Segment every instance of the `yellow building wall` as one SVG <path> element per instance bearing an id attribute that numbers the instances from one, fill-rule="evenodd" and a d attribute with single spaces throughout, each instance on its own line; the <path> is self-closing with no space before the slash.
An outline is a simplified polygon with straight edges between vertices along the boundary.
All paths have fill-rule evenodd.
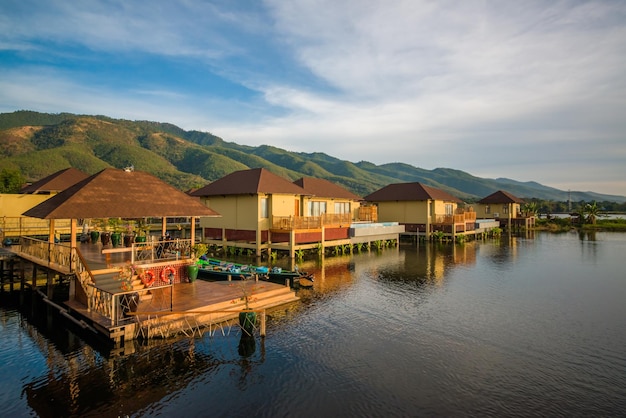
<path id="1" fill-rule="evenodd" d="M 457 208 L 457 203 L 438 200 L 431 201 L 408 201 L 378 202 L 379 221 L 384 222 L 393 222 L 393 221 L 410 224 L 425 224 L 435 222 L 437 217 L 446 215 L 446 205 L 452 205 L 452 214 Z"/>
<path id="2" fill-rule="evenodd" d="M 429 214 L 428 209 L 428 202 L 424 201 L 397 201 L 392 202 L 378 202 L 378 219 L 382 222 L 393 222 L 408 223 L 423 224 L 427 223 Z"/>
<path id="3" fill-rule="evenodd" d="M 476 204 L 475 209 L 477 218 L 481 219 L 490 218 L 494 218 L 497 212 L 499 218 L 508 218 L 509 216 L 505 209 L 510 204 L 492 204 L 488 205 L 484 204 Z M 517 203 L 513 203 L 511 206 L 511 218 L 516 218 L 520 210 L 520 205 Z M 487 205 L 490 209 L 490 213 L 485 212 Z"/>
<path id="4" fill-rule="evenodd" d="M 216 211 L 223 216 L 215 218 L 206 217 L 200 218 L 200 226 L 206 228 L 219 228 L 243 230 L 262 230 L 269 229 L 270 225 L 271 216 L 294 216 L 296 206 L 296 202 L 299 202 L 299 196 L 279 194 L 240 195 L 220 197 L 202 198 L 202 202 L 207 206 Z M 268 218 L 261 218 L 261 200 L 265 198 L 269 199 Z"/>
<path id="5" fill-rule="evenodd" d="M 288 195 L 282 194 L 271 194 L 273 195 L 268 195 L 270 199 L 270 214 L 273 216 L 291 216 L 300 215 L 302 208 L 300 208 L 300 197 L 292 194 Z M 300 212 L 296 214 L 295 211 L 297 201 Z"/>
<path id="6" fill-rule="evenodd" d="M 245 230 L 256 230 L 258 222 L 259 211 L 258 210 L 259 200 L 257 195 L 250 196 L 248 195 L 233 195 L 235 196 L 216 197 L 214 196 L 209 199 L 202 198 L 202 202 L 207 206 L 219 213 L 222 217 L 204 217 L 200 218 L 200 226 L 207 228 L 221 228 Z"/>
<path id="7" fill-rule="evenodd" d="M 0 216 L 13 217 L 20 217 L 26 211 L 55 195 L 27 194 L 0 194 Z"/>

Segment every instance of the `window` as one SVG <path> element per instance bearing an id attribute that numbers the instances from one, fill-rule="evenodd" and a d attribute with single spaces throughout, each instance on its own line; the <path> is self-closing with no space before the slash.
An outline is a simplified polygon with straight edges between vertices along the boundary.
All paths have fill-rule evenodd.
<path id="1" fill-rule="evenodd" d="M 451 204 L 445 204 L 445 215 L 453 215 L 453 205 Z"/>
<path id="2" fill-rule="evenodd" d="M 326 202 L 314 201 L 309 201 L 307 211 L 308 211 L 307 216 L 319 216 L 326 213 Z"/>
<path id="3" fill-rule="evenodd" d="M 507 205 L 503 205 L 502 209 L 504 214 L 508 214 L 509 212 L 509 206 Z"/>
<path id="4" fill-rule="evenodd" d="M 337 214 L 347 214 L 351 213 L 350 208 L 350 203 L 348 202 L 336 202 L 334 206 L 334 212 Z"/>
<path id="5" fill-rule="evenodd" d="M 489 205 L 485 205 L 485 214 L 489 214 L 491 213 L 491 209 Z"/>
<path id="6" fill-rule="evenodd" d="M 261 198 L 260 205 L 261 203 L 261 209 L 260 207 L 261 213 L 261 218 L 269 218 L 269 202 L 268 198 Z"/>

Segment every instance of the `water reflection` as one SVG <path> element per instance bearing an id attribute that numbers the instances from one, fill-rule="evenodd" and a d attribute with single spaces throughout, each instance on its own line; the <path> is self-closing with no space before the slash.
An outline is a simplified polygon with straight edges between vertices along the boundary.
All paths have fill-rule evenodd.
<path id="1" fill-rule="evenodd" d="M 66 330 L 67 322 L 53 316 L 37 322 L 2 305 L 0 323 L 4 332 L 0 345 L 4 357 L 1 369 L 8 388 L 0 402 L 5 416 L 200 416 L 260 416 L 347 415 L 355 416 L 466 415 L 488 416 L 575 415 L 616 416 L 626 405 L 624 371 L 624 288 L 622 260 L 626 245 L 626 235 L 602 235 L 580 237 L 577 233 L 542 234 L 534 239 L 524 236 L 503 236 L 497 240 L 452 245 L 432 243 L 336 257 L 308 259 L 297 265 L 303 270 L 315 272 L 314 288 L 297 290 L 302 302 L 272 311 L 268 316 L 266 340 L 238 334 L 134 342 L 118 348 L 85 343 L 87 337 Z M 24 311 L 41 313 L 43 308 L 37 306 Z"/>

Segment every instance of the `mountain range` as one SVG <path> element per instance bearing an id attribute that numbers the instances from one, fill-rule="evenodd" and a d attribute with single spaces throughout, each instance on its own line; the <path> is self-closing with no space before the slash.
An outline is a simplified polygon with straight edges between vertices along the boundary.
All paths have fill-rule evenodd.
<path id="1" fill-rule="evenodd" d="M 306 177 L 324 178 L 342 186 L 361 197 L 391 183 L 418 182 L 444 190 L 467 202 L 476 201 L 498 190 L 504 190 L 523 199 L 532 198 L 557 201 L 599 201 L 626 202 L 626 197 L 589 192 L 565 191 L 532 182 L 521 182 L 506 178 L 480 178 L 463 171 L 447 168 L 428 170 L 397 162 L 379 165 L 364 161 L 356 163 L 335 158 L 323 152 L 307 153 L 291 152 L 268 145 L 252 147 L 226 141 L 208 132 L 186 131 L 172 124 L 148 121 L 132 121 L 97 115 L 81 115 L 66 113 L 52 114 L 23 110 L 10 113 L 0 113 L 0 167 L 19 170 L 27 181 L 35 181 L 67 167 L 73 167 L 91 175 L 107 167 L 125 168 L 132 165 L 136 169 L 150 173 L 182 190 L 197 188 L 237 170 L 262 167 L 291 180 Z"/>

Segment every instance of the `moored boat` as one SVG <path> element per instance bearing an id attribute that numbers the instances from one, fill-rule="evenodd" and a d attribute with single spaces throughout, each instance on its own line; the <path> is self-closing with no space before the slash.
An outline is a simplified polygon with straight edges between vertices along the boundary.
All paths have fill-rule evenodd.
<path id="1" fill-rule="evenodd" d="M 198 277 L 203 279 L 212 280 L 227 280 L 235 278 L 251 278 L 255 276 L 260 277 L 267 274 L 268 268 L 266 267 L 260 267 L 229 262 L 211 258 L 205 259 L 200 258 L 197 263 L 199 267 Z"/>
<path id="2" fill-rule="evenodd" d="M 288 280 L 290 286 L 295 287 L 299 286 L 306 287 L 312 286 L 313 278 L 313 274 L 302 272 L 297 268 L 294 270 L 285 270 L 279 267 L 272 267 L 271 269 L 265 266 L 258 266 L 242 264 L 211 258 L 207 258 L 198 260 L 199 271 L 198 278 L 209 280 L 224 280 L 256 278 L 280 284 L 286 284 Z"/>

